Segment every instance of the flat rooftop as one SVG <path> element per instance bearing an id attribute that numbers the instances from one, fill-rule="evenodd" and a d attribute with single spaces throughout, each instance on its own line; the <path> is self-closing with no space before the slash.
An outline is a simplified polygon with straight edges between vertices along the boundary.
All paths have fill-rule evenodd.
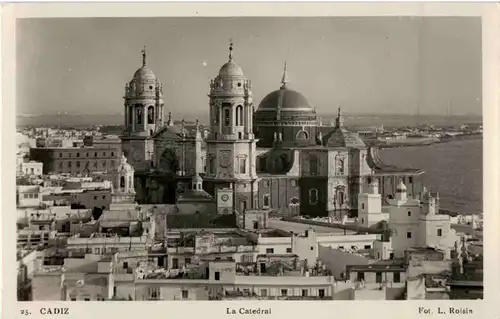
<path id="1" fill-rule="evenodd" d="M 307 230 L 313 230 L 319 235 L 333 235 L 337 234 L 340 235 L 344 235 L 344 230 L 344 229 L 337 228 L 325 226 L 319 226 L 307 224 L 296 222 L 277 220 L 273 219 L 268 219 L 268 227 L 271 228 L 288 232 L 299 233 L 303 233 Z M 348 235 L 356 234 L 356 232 L 347 230 L 345 232 Z"/>

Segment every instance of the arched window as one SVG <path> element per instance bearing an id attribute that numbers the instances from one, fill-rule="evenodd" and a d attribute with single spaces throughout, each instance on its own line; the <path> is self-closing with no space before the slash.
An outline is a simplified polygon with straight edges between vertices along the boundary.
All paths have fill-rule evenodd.
<path id="1" fill-rule="evenodd" d="M 130 106 L 128 106 L 128 124 L 131 125 L 132 125 L 133 121 L 133 108 Z"/>
<path id="2" fill-rule="evenodd" d="M 309 158 L 310 171 L 310 175 L 319 175 L 318 162 L 318 158 L 315 154 L 311 154 Z"/>
<path id="3" fill-rule="evenodd" d="M 296 138 L 298 140 L 307 140 L 308 138 L 308 133 L 306 131 L 302 130 L 297 133 Z"/>
<path id="4" fill-rule="evenodd" d="M 208 166 L 209 172 L 207 173 L 211 174 L 214 174 L 215 172 L 215 158 L 212 156 L 210 156 L 209 159 L 209 168 Z"/>
<path id="5" fill-rule="evenodd" d="M 236 109 L 236 126 L 243 126 L 243 109 L 242 105 L 238 105 Z"/>
<path id="6" fill-rule="evenodd" d="M 143 114 L 142 105 L 138 105 L 136 111 L 137 120 L 137 124 L 142 124 L 142 118 Z"/>
<path id="7" fill-rule="evenodd" d="M 341 158 L 337 158 L 336 161 L 336 167 L 337 175 L 344 175 L 344 160 Z"/>
<path id="8" fill-rule="evenodd" d="M 125 188 L 125 178 L 126 177 L 122 176 L 120 178 L 120 188 Z"/>
<path id="9" fill-rule="evenodd" d="M 150 124 L 154 124 L 154 105 L 153 107 L 152 105 L 148 107 L 148 122 L 146 123 Z"/>
<path id="10" fill-rule="evenodd" d="M 226 126 L 229 126 L 231 124 L 230 111 L 230 110 L 226 108 L 224 111 L 224 121 L 226 122 L 224 122 Z"/>
<path id="11" fill-rule="evenodd" d="M 313 188 L 309 190 L 309 204 L 312 205 L 316 205 L 318 202 L 318 190 Z"/>

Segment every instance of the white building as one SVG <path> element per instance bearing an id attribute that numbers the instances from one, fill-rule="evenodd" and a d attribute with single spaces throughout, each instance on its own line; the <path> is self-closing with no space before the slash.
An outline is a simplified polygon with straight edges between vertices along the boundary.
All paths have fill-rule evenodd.
<path id="1" fill-rule="evenodd" d="M 387 221 L 391 236 L 390 240 L 378 241 L 374 244 L 376 255 L 381 259 L 387 259 L 393 256 L 397 258 L 403 257 L 406 250 L 413 248 L 434 248 L 445 252 L 446 259 L 450 259 L 450 251 L 454 249 L 455 242 L 459 241 L 459 238 L 451 227 L 451 216 L 438 214 L 437 209 L 439 197 L 433 197 L 425 188 L 420 200 L 407 196 L 406 187 L 401 180 L 397 188 L 395 199 L 386 199 L 386 206 L 381 210 L 377 203 L 382 201 L 376 184 L 371 185 L 369 193 L 360 195 L 360 222 L 365 226 L 371 226 L 383 220 Z"/>

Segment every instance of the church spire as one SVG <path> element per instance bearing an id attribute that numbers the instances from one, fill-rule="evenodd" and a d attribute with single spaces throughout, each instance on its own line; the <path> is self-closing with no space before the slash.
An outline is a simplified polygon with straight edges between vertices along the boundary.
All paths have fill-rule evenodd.
<path id="1" fill-rule="evenodd" d="M 230 39 L 229 54 L 229 60 L 232 61 L 232 55 L 233 47 L 233 43 L 232 39 Z"/>
<path id="2" fill-rule="evenodd" d="M 143 66 L 146 66 L 146 45 L 144 45 L 144 47 L 142 51 L 141 50 L 142 54 Z"/>
<path id="3" fill-rule="evenodd" d="M 281 85 L 281 89 L 286 89 L 287 84 L 289 81 L 287 71 L 288 71 L 287 66 L 287 62 L 285 61 L 283 73 L 281 81 L 282 87 Z"/>

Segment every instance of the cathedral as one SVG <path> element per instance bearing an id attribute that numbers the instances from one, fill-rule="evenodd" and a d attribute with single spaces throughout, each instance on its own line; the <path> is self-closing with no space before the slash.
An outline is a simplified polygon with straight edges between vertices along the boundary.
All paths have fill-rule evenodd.
<path id="1" fill-rule="evenodd" d="M 234 61 L 232 43 L 229 49 L 229 59 L 210 83 L 208 105 L 210 123 L 207 135 L 198 121 L 190 128 L 183 119 L 180 125 L 174 125 L 170 111 L 164 122 L 163 85 L 146 64 L 146 50 L 142 52 L 142 67 L 136 71 L 131 81 L 126 84 L 124 100 L 125 127 L 121 139 L 124 154 L 135 170 L 134 181 L 137 202 L 153 204 L 176 203 L 179 196 L 199 183 L 220 207 L 228 207 L 218 213 L 231 213 L 257 209 L 270 210 L 284 215 L 333 216 L 340 218 L 345 214 L 356 215 L 358 206 L 358 194 L 364 193 L 375 178 L 386 201 L 392 199 L 400 182 L 405 183 L 409 196 L 419 196 L 422 191 L 421 180 L 422 170 L 401 168 L 385 164 L 380 157 L 377 148 L 366 145 L 356 133 L 349 131 L 344 125 L 340 107 L 334 126 L 323 126 L 315 109 L 302 94 L 290 88 L 287 64 L 284 69 L 279 88 L 266 95 L 256 108 L 252 96 L 252 82 L 245 76 L 242 68 Z"/>

